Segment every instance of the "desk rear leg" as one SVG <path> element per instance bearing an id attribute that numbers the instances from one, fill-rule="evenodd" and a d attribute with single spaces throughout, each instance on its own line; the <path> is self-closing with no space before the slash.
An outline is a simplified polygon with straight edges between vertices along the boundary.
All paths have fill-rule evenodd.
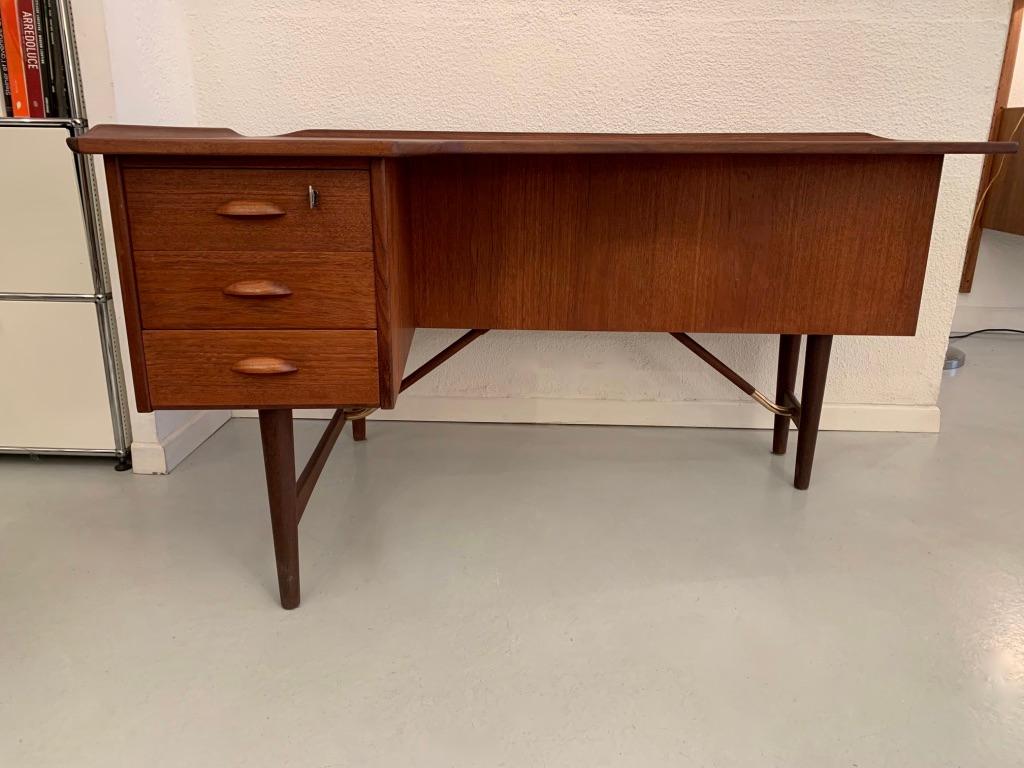
<path id="1" fill-rule="evenodd" d="M 774 402 L 780 406 L 787 406 L 787 396 L 795 391 L 798 364 L 802 337 L 799 335 L 783 334 L 780 338 L 776 397 Z M 787 449 L 791 418 L 784 415 L 775 415 L 774 424 L 772 454 L 784 455 Z"/>
<path id="2" fill-rule="evenodd" d="M 265 468 L 281 604 L 284 609 L 295 609 L 300 603 L 300 592 L 298 538 L 298 526 L 299 518 L 292 413 L 291 409 L 261 409 L 259 415 Z"/>
<path id="3" fill-rule="evenodd" d="M 828 369 L 832 339 L 832 335 L 811 335 L 807 337 L 798 436 L 798 441 L 794 484 L 797 489 L 804 490 L 809 487 Z"/>
<path id="4" fill-rule="evenodd" d="M 352 436 L 354 441 L 366 441 L 366 418 L 352 419 Z"/>

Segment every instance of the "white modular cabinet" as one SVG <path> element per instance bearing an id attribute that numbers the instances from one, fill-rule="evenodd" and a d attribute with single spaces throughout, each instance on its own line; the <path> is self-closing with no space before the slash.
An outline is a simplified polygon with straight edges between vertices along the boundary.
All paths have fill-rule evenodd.
<path id="1" fill-rule="evenodd" d="M 91 161 L 75 156 L 66 145 L 67 138 L 85 127 L 79 120 L 0 120 L 0 452 L 109 454 L 125 460 L 129 440 L 123 387 L 113 321 L 113 311 Z"/>

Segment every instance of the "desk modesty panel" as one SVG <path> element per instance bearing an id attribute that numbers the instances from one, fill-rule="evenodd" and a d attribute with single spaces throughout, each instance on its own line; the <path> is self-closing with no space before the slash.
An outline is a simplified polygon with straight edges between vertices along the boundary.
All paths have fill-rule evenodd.
<path id="1" fill-rule="evenodd" d="M 225 129 L 99 126 L 69 143 L 75 151 L 105 155 L 138 408 L 258 408 L 260 413 L 282 604 L 298 605 L 297 523 L 330 450 L 347 420 L 362 440 L 367 413 L 395 406 L 399 393 L 490 329 L 668 332 L 776 416 L 772 451 L 785 453 L 790 421 L 799 426 L 795 486 L 808 488 L 833 335 L 914 335 L 944 154 L 1014 152 L 1015 143 L 897 141 L 866 134 L 558 134 L 306 131 L 275 137 L 244 137 Z M 691 338 L 689 332 L 779 334 L 779 366 L 774 399 L 764 394 Z M 325 406 L 339 409 L 302 474 L 294 476 L 291 409 Z M 404 364 L 417 327 L 472 328 L 463 338 L 408 376 Z M 807 336 L 803 385 L 797 398 L 796 372 L 803 336 Z"/>

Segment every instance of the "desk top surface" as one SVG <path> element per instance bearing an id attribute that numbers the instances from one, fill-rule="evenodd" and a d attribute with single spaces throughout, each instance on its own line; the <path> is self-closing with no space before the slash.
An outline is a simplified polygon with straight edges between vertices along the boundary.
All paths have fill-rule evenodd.
<path id="1" fill-rule="evenodd" d="M 866 133 L 621 134 L 441 132 L 333 130 L 307 130 L 271 137 L 247 137 L 229 129 L 112 125 L 98 125 L 79 138 L 68 139 L 72 149 L 81 153 L 135 155 L 340 156 L 387 157 L 447 154 L 873 154 L 888 155 L 985 154 L 1017 152 L 1016 142 L 966 142 L 893 140 Z"/>

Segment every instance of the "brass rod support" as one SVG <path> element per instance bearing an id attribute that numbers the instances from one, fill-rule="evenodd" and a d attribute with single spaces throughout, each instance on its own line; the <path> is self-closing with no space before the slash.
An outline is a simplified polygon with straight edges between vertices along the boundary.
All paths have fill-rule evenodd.
<path id="1" fill-rule="evenodd" d="M 437 354 L 431 358 L 402 380 L 399 392 L 404 391 L 420 380 L 489 330 L 490 329 L 473 329 L 468 332 Z"/>
<path id="2" fill-rule="evenodd" d="M 377 410 L 377 407 L 363 407 L 361 408 L 344 408 L 345 417 L 349 421 L 364 419 Z"/>
<path id="3" fill-rule="evenodd" d="M 798 414 L 798 410 L 777 405 L 767 396 L 758 390 L 708 350 L 687 334 L 679 332 L 671 332 L 670 335 L 689 349 L 756 402 L 774 414 L 793 418 Z"/>

